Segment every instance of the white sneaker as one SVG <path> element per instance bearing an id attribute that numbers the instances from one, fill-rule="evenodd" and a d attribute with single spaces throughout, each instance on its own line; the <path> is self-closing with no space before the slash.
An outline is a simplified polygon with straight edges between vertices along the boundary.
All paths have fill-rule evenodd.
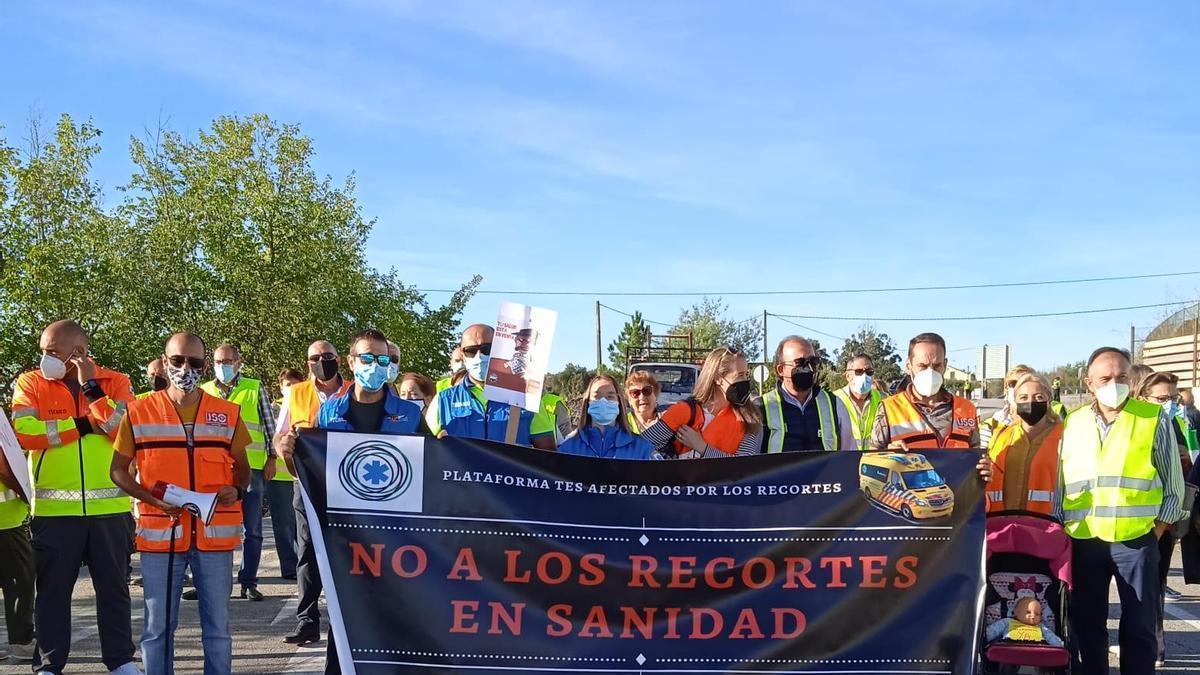
<path id="1" fill-rule="evenodd" d="M 1163 668 L 1167 665 L 1164 659 L 1158 659 L 1155 663 L 1155 667 L 1158 668 Z"/>
<path id="2" fill-rule="evenodd" d="M 10 655 L 22 658 L 32 658 L 34 653 L 34 642 L 32 641 L 26 644 L 10 643 L 8 646 L 7 650 Z"/>
<path id="3" fill-rule="evenodd" d="M 1110 646 L 1108 650 L 1110 654 L 1116 656 L 1120 656 L 1120 644 L 1115 644 Z"/>

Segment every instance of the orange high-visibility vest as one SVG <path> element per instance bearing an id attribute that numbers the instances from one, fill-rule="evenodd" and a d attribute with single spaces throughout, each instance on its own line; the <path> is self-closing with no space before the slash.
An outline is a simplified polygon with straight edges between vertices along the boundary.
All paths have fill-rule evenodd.
<path id="1" fill-rule="evenodd" d="M 904 441 L 909 448 L 917 449 L 922 448 L 967 449 L 971 447 L 970 442 L 971 435 L 978 427 L 976 408 L 970 401 L 958 396 L 953 396 L 953 408 L 951 424 L 944 438 L 939 438 L 934 429 L 929 426 L 912 401 L 907 391 L 903 391 L 884 399 L 883 404 L 889 429 L 889 433 L 891 441 Z"/>
<path id="2" fill-rule="evenodd" d="M 310 378 L 304 381 L 293 385 L 289 391 L 289 422 L 292 428 L 315 428 L 321 403 L 314 379 Z M 337 392 L 329 397 L 339 396 L 346 392 L 353 383 L 345 379 Z M 282 433 L 290 430 L 277 430 Z"/>
<path id="3" fill-rule="evenodd" d="M 240 412 L 240 406 L 202 392 L 190 440 L 172 401 L 163 390 L 130 404 L 127 413 L 133 436 L 140 483 L 150 491 L 160 481 L 200 492 L 215 493 L 222 487 L 233 485 L 232 443 Z M 210 523 L 205 524 L 185 510 L 174 527 L 175 552 L 188 550 L 193 546 L 200 551 L 225 551 L 235 549 L 242 541 L 242 508 L 240 502 L 229 506 L 218 505 Z M 144 552 L 169 552 L 173 520 L 160 509 L 145 502 L 138 502 L 139 518 L 136 542 L 138 550 Z"/>
<path id="4" fill-rule="evenodd" d="M 1058 482 L 1058 466 L 1059 450 L 1063 429 L 1061 422 L 1055 424 L 1042 438 L 1037 448 L 1030 448 L 1030 439 L 1019 420 L 1015 421 L 995 436 L 989 449 L 989 455 L 994 463 L 992 476 L 987 485 L 988 511 L 1023 510 L 1049 515 L 1053 513 L 1053 501 Z"/>

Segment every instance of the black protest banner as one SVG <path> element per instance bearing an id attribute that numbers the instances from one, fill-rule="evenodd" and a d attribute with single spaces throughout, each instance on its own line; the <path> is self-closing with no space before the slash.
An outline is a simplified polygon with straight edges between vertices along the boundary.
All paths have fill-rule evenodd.
<path id="1" fill-rule="evenodd" d="M 984 529 L 981 482 L 974 470 L 978 452 L 868 453 L 801 453 L 712 460 L 637 462 L 579 457 L 471 440 L 306 431 L 299 436 L 298 463 L 343 671 L 369 674 L 411 672 L 970 673 L 978 632 Z"/>

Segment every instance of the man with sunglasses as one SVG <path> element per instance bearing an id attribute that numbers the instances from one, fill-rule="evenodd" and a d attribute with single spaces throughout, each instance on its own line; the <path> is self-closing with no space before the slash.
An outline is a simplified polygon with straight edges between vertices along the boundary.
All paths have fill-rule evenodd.
<path id="1" fill-rule="evenodd" d="M 284 398 L 274 440 L 276 453 L 292 476 L 296 475 L 292 454 L 297 429 L 314 427 L 322 404 L 348 390 L 351 384 L 340 376 L 336 349 L 330 341 L 320 340 L 310 344 L 307 355 L 310 378 L 291 386 Z M 298 625 L 295 631 L 284 638 L 286 643 L 303 645 L 320 640 L 320 616 L 318 604 L 322 588 L 311 532 L 300 489 L 293 486 L 293 509 L 295 514 L 298 561 L 296 575 L 299 599 L 297 610 Z"/>
<path id="2" fill-rule="evenodd" d="M 516 444 L 548 450 L 555 450 L 555 423 L 553 417 L 542 410 L 536 414 L 519 407 L 489 402 L 484 396 L 483 387 L 487 372 L 494 331 L 492 326 L 476 324 L 467 328 L 461 336 L 460 345 L 466 376 L 448 388 L 437 393 L 426 414 L 426 421 L 432 434 L 481 439 L 505 442 L 511 413 L 516 413 Z"/>
<path id="3" fill-rule="evenodd" d="M 223 343 L 213 351 L 215 378 L 200 386 L 206 393 L 237 404 L 252 441 L 246 451 L 251 470 L 251 486 L 242 502 L 245 533 L 242 560 L 237 575 L 242 599 L 261 601 L 265 598 L 257 588 L 263 538 L 263 504 L 265 499 L 271 512 L 276 551 L 279 558 L 281 575 L 286 578 L 294 577 L 297 561 L 295 545 L 295 516 L 291 505 L 293 497 L 292 475 L 284 469 L 280 471 L 271 440 L 275 432 L 275 418 L 269 394 L 261 381 L 243 375 L 240 348 L 233 344 Z M 197 591 L 193 589 L 184 593 L 184 599 L 196 599 Z"/>
<path id="4" fill-rule="evenodd" d="M 56 321 L 43 330 L 40 341 L 40 368 L 21 374 L 15 384 L 12 405 L 13 427 L 21 446 L 29 455 L 33 481 L 31 532 L 36 571 L 35 628 L 38 646 L 34 658 L 35 672 L 62 673 L 72 644 L 72 590 L 85 560 L 95 587 L 102 660 L 106 669 L 116 673 L 136 673 L 130 618 L 130 597 L 127 582 L 132 526 L 130 498 L 111 480 L 109 468 L 113 458 L 113 442 L 128 405 L 135 399 L 128 376 L 98 366 L 88 353 L 89 337 L 74 321 Z M 13 641 L 25 638 L 9 635 Z"/>
<path id="5" fill-rule="evenodd" d="M 775 388 L 757 400 L 763 415 L 762 453 L 855 450 L 857 446 L 849 422 L 849 415 L 842 401 L 820 387 L 816 378 L 820 362 L 811 343 L 807 339 L 794 335 L 783 338 L 774 353 L 774 366 L 778 381 Z"/>
<path id="6" fill-rule="evenodd" d="M 189 568 L 198 594 L 205 674 L 221 675 L 232 671 L 232 642 L 229 630 L 229 598 L 232 590 L 233 552 L 242 542 L 242 501 L 251 478 L 246 449 L 252 442 L 238 403 L 207 394 L 199 385 L 207 364 L 203 340 L 191 332 L 174 333 L 165 345 L 163 358 L 170 387 L 132 403 L 117 433 L 110 474 L 121 489 L 138 500 L 139 519 L 136 542 L 141 561 L 144 593 L 144 630 L 141 644 L 144 663 L 151 672 L 172 672 L 174 634 L 183 575 Z M 217 496 L 212 515 L 203 520 L 190 511 L 165 502 L 157 487 L 162 483 Z M 136 459 L 139 477 L 134 478 L 128 468 Z"/>
<path id="7" fill-rule="evenodd" d="M 369 433 L 398 434 L 427 433 L 422 418 L 420 405 L 400 397 L 387 380 L 392 361 L 387 338 L 377 330 L 369 329 L 358 333 L 351 341 L 347 364 L 354 376 L 353 386 L 347 391 L 331 398 L 321 405 L 318 415 L 316 428 L 334 431 L 351 431 Z M 325 672 L 329 674 L 340 673 L 340 665 L 333 637 L 330 633 L 327 643 L 327 659 Z M 290 458 L 294 451 L 294 436 L 289 436 L 284 451 Z"/>
<path id="8" fill-rule="evenodd" d="M 861 451 L 867 451 L 870 436 L 883 396 L 873 385 L 873 364 L 870 356 L 864 353 L 857 353 L 847 363 L 845 374 L 847 385 L 833 393 L 841 400 L 849 414 L 856 446 Z"/>

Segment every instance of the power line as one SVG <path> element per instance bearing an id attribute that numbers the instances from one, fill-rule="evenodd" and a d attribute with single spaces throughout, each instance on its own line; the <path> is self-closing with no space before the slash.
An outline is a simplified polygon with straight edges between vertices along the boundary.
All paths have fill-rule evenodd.
<path id="1" fill-rule="evenodd" d="M 780 315 L 768 313 L 768 316 L 773 317 L 792 325 L 803 329 L 807 331 L 845 342 L 846 338 L 838 336 L 815 329 L 790 320 Z"/>
<path id="2" fill-rule="evenodd" d="M 771 296 L 880 293 L 983 289 L 1075 284 L 1165 278 L 1200 274 L 1199 270 L 1193 271 L 1102 277 L 971 284 L 870 288 L 774 290 L 736 291 L 681 291 L 677 292 L 661 291 L 574 291 L 552 290 L 499 290 L 477 289 L 474 293 L 482 295 L 532 295 L 555 296 L 622 297 L 683 297 L 706 296 Z M 423 293 L 455 293 L 462 289 L 416 289 Z"/>
<path id="3" fill-rule="evenodd" d="M 781 319 L 785 317 L 803 319 L 872 322 L 884 322 L 888 321 L 905 322 L 969 321 L 1052 317 L 1104 313 L 1176 306 L 1184 304 L 1194 304 L 1193 300 L 1164 303 L 1108 308 L 1022 314 L 979 316 L 936 317 L 856 317 L 834 316 L 804 315 L 786 315 L 770 314 Z"/>
<path id="4" fill-rule="evenodd" d="M 634 318 L 634 314 L 629 313 L 607 305 L 600 303 L 601 307 L 631 319 Z M 643 316 L 642 319 L 645 323 L 658 325 L 673 328 L 674 324 L 647 319 Z"/>

